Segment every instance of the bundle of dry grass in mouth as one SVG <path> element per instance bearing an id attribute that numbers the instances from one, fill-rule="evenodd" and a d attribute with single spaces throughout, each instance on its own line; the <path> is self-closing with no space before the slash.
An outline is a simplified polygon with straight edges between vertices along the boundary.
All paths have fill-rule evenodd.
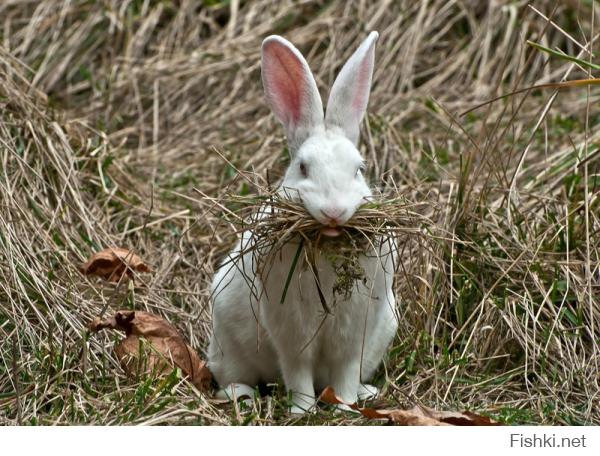
<path id="1" fill-rule="evenodd" d="M 237 257 L 231 257 L 229 261 L 234 262 L 247 253 L 254 254 L 259 274 L 264 277 L 268 272 L 275 254 L 285 245 L 290 243 L 297 246 L 287 277 L 281 299 L 283 304 L 294 272 L 302 258 L 312 274 L 324 311 L 331 314 L 331 306 L 327 303 L 326 294 L 321 285 L 317 263 L 320 258 L 325 258 L 331 265 L 337 276 L 332 290 L 334 303 L 338 297 L 348 298 L 358 282 L 366 283 L 367 277 L 359 259 L 361 255 L 377 256 L 391 254 L 398 248 L 399 240 L 408 235 L 424 235 L 428 226 L 432 225 L 431 219 L 422 213 L 428 204 L 411 202 L 407 197 L 398 192 L 369 198 L 343 226 L 325 226 L 308 212 L 300 201 L 290 198 L 289 192 L 274 192 L 263 192 L 263 195 L 245 196 L 230 194 L 218 200 L 210 198 L 214 208 L 219 208 L 222 217 L 235 226 L 237 235 L 246 232 L 252 233 L 252 242 L 245 243 Z M 336 235 L 330 235 L 333 228 Z"/>

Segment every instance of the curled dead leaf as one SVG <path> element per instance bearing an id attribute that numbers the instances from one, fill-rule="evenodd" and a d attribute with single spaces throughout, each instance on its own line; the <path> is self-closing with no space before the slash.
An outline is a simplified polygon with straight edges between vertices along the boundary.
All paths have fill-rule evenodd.
<path id="1" fill-rule="evenodd" d="M 81 272 L 87 275 L 94 275 L 102 277 L 108 281 L 116 283 L 123 279 L 133 279 L 133 272 L 152 272 L 151 268 L 137 255 L 128 249 L 120 248 L 107 248 L 93 254 L 81 267 Z"/>
<path id="2" fill-rule="evenodd" d="M 487 417 L 468 412 L 440 412 L 421 405 L 416 405 L 412 408 L 408 410 L 392 409 L 377 409 L 365 407 L 359 407 L 356 403 L 350 404 L 344 401 L 335 393 L 334 389 L 328 386 L 323 391 L 320 396 L 320 400 L 327 403 L 334 404 L 343 404 L 357 411 L 367 418 L 374 419 L 386 419 L 391 423 L 399 425 L 412 426 L 443 426 L 450 425 L 473 426 L 483 426 L 498 425 L 500 424 Z"/>
<path id="3" fill-rule="evenodd" d="M 125 331 L 126 337 L 115 348 L 115 352 L 123 368 L 128 375 L 133 377 L 142 373 L 150 373 L 159 374 L 170 371 L 175 366 L 179 367 L 182 371 L 198 389 L 205 391 L 209 389 L 212 377 L 205 361 L 201 360 L 193 348 L 189 346 L 175 327 L 159 316 L 143 311 L 136 311 L 122 310 L 105 319 L 96 318 L 89 325 L 90 330 L 94 332 L 109 328 Z"/>

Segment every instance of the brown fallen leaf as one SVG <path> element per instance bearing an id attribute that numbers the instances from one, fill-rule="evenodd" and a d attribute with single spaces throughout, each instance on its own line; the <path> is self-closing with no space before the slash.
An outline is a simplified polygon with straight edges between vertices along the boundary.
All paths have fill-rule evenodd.
<path id="1" fill-rule="evenodd" d="M 115 352 L 126 373 L 132 377 L 142 373 L 161 373 L 170 371 L 174 365 L 180 368 L 183 372 L 198 389 L 204 391 L 209 390 L 212 376 L 205 362 L 200 359 L 194 349 L 187 344 L 184 339 L 174 326 L 162 318 L 149 312 L 122 310 L 105 319 L 96 318 L 88 325 L 91 331 L 96 332 L 107 328 L 125 331 L 126 337 L 115 348 Z"/>
<path id="2" fill-rule="evenodd" d="M 433 418 L 448 424 L 458 426 L 498 426 L 502 424 L 499 423 L 486 416 L 480 415 L 467 411 L 458 412 L 446 411 L 439 411 L 423 406 L 418 406 L 424 410 L 427 415 L 433 417 Z"/>
<path id="3" fill-rule="evenodd" d="M 133 272 L 152 272 L 151 268 L 137 255 L 131 251 L 123 248 L 107 248 L 93 254 L 81 267 L 81 272 L 87 275 L 94 275 L 102 277 L 111 282 L 117 283 L 123 278 L 128 280 L 133 278 Z"/>
<path id="4" fill-rule="evenodd" d="M 421 405 L 416 405 L 412 408 L 408 410 L 392 409 L 377 409 L 365 407 L 359 407 L 356 403 L 350 404 L 344 401 L 335 393 L 334 389 L 328 386 L 323 391 L 320 396 L 320 400 L 332 404 L 343 404 L 361 413 L 364 417 L 372 419 L 386 419 L 393 424 L 409 426 L 443 426 L 450 425 L 473 426 L 483 426 L 498 425 L 500 424 L 487 417 L 478 415 L 470 412 L 440 412 Z"/>

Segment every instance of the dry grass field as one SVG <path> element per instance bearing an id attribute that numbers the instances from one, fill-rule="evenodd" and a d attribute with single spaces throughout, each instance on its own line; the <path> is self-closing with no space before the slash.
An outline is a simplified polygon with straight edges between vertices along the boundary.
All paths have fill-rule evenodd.
<path id="1" fill-rule="evenodd" d="M 307 417 L 289 417 L 282 383 L 251 408 L 220 403 L 185 380 L 177 370 L 163 378 L 126 376 L 113 352 L 117 332 L 89 333 L 86 326 L 95 317 L 122 309 L 148 310 L 172 322 L 203 357 L 211 327 L 210 281 L 216 265 L 235 241 L 234 230 L 209 200 L 258 192 L 242 175 L 277 181 L 288 161 L 284 133 L 265 104 L 260 79 L 260 44 L 268 34 L 282 34 L 306 55 L 324 98 L 341 66 L 371 29 L 379 31 L 373 89 L 360 143 L 372 185 L 384 190 L 394 185 L 411 201 L 427 204 L 430 221 L 449 236 L 431 236 L 427 243 L 406 240 L 395 286 L 401 318 L 399 332 L 375 381 L 383 389 L 378 405 L 408 408 L 417 401 L 440 410 L 471 410 L 509 424 L 600 424 L 600 92 L 593 84 L 565 90 L 531 89 L 464 113 L 489 99 L 532 85 L 595 77 L 596 69 L 580 62 L 599 62 L 600 7 L 587 0 L 399 1 L 75 0 L 5 0 L 0 3 L 0 424 L 41 424 L 374 424 L 354 414 L 333 413 L 327 406 Z M 132 249 L 155 270 L 119 286 L 81 273 L 78 268 L 94 252 L 111 245 Z M 526 44 L 528 40 L 554 50 L 554 55 Z M 561 52 L 581 60 L 562 59 Z"/>

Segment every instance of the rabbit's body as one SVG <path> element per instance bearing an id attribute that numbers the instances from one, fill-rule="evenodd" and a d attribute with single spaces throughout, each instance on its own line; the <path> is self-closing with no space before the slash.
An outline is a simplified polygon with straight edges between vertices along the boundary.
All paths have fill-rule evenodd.
<path id="1" fill-rule="evenodd" d="M 364 280 L 356 280 L 349 293 L 333 293 L 338 277 L 328 255 L 319 255 L 315 261 L 320 287 L 332 313 L 326 313 L 312 272 L 302 255 L 293 273 L 283 304 L 281 300 L 299 243 L 291 241 L 275 252 L 258 252 L 270 256 L 257 273 L 257 251 L 252 252 L 253 234 L 247 231 L 216 274 L 213 283 L 213 333 L 209 348 L 209 366 L 220 386 L 225 388 L 232 384 L 254 385 L 283 378 L 287 389 L 292 392 L 293 412 L 308 410 L 314 403 L 316 391 L 330 384 L 345 401 L 356 402 L 362 383 L 371 379 L 398 327 L 392 285 L 396 256 L 393 239 L 377 239 L 357 258 L 364 272 Z M 331 92 L 325 117 L 316 84 L 303 57 L 290 43 L 279 37 L 269 37 L 263 42 L 262 71 L 266 96 L 276 116 L 285 127 L 292 159 L 280 188 L 281 193 L 302 203 L 309 213 L 322 224 L 323 238 L 339 236 L 343 226 L 372 194 L 362 175 L 363 161 L 357 149 L 359 126 L 368 101 L 377 35 L 374 31 L 348 61 L 337 78 Z"/>
<path id="2" fill-rule="evenodd" d="M 358 280 L 349 298 L 338 297 L 330 315 L 326 313 L 319 298 L 313 275 L 302 260 L 298 262 L 283 303 L 280 302 L 291 265 L 298 247 L 297 242 L 285 244 L 269 265 L 269 273 L 264 282 L 254 275 L 255 289 L 251 295 L 248 280 L 237 261 L 243 262 L 246 272 L 254 269 L 252 254 L 248 253 L 240 258 L 239 253 L 242 243 L 253 242 L 249 234 L 238 245 L 226 261 L 228 265 L 220 269 L 214 280 L 214 333 L 209 350 L 210 368 L 219 384 L 224 386 L 236 383 L 255 385 L 260 382 L 273 382 L 282 377 L 287 388 L 299 396 L 294 402 L 302 409 L 308 409 L 314 401 L 315 393 L 329 384 L 341 397 L 350 402 L 356 402 L 360 384 L 371 379 L 397 329 L 394 298 L 391 287 L 393 251 L 387 243 L 383 244 L 378 255 L 372 249 L 369 256 L 361 255 L 359 260 L 368 280 L 364 283 Z M 329 259 L 321 257 L 316 263 L 322 290 L 328 291 L 325 297 L 328 303 L 334 303 L 333 291 L 337 276 Z"/>

